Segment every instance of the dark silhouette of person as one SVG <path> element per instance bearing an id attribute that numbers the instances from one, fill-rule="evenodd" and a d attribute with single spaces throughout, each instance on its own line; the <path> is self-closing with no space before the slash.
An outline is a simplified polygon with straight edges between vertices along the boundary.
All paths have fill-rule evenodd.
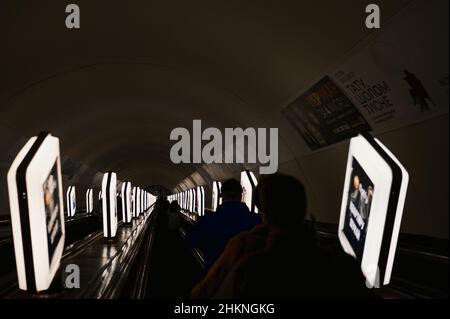
<path id="1" fill-rule="evenodd" d="M 180 205 L 179 205 L 177 200 L 175 200 L 170 203 L 168 210 L 168 230 L 174 232 L 172 231 L 177 231 L 181 225 L 180 211 L 181 209 Z"/>
<path id="2" fill-rule="evenodd" d="M 103 206 L 101 194 L 101 191 L 100 191 L 98 199 L 98 204 L 96 208 L 96 209 L 93 210 L 93 215 L 97 223 L 101 226 L 103 223 Z"/>
<path id="3" fill-rule="evenodd" d="M 159 196 L 156 201 L 155 204 L 154 211 L 156 215 L 156 228 L 158 229 L 158 233 L 160 233 L 165 238 L 168 234 L 168 227 L 167 229 L 168 221 L 168 211 L 170 204 L 168 200 L 163 196 Z"/>
<path id="4" fill-rule="evenodd" d="M 404 78 L 411 88 L 409 92 L 414 102 L 414 105 L 419 105 L 421 109 L 421 112 L 423 112 L 430 109 L 428 104 L 428 100 L 432 105 L 436 106 L 436 105 L 429 95 L 427 91 L 420 80 L 413 74 L 406 70 L 404 70 L 405 76 Z"/>
<path id="5" fill-rule="evenodd" d="M 193 298 L 288 298 L 357 297 L 374 297 L 367 287 L 356 260 L 340 252 L 332 252 L 319 248 L 313 226 L 304 222 L 306 207 L 306 195 L 302 183 L 290 176 L 276 174 L 262 178 L 256 189 L 255 198 L 256 204 L 262 215 L 264 223 L 231 239 L 224 252 L 210 270 L 204 279 L 190 292 Z"/>
<path id="6" fill-rule="evenodd" d="M 230 238 L 246 230 L 249 230 L 261 223 L 261 219 L 259 215 L 249 211 L 245 203 L 241 202 L 243 189 L 239 182 L 233 178 L 223 183 L 221 190 L 222 204 L 218 207 L 216 211 L 205 216 L 194 226 L 187 232 L 186 241 L 190 247 L 200 249 L 203 253 L 205 261 L 205 269 L 209 269 L 225 248 Z"/>

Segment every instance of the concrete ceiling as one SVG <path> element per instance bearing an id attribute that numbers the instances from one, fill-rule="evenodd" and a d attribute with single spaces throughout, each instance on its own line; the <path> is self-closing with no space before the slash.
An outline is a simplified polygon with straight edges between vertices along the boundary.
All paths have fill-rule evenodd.
<path id="1" fill-rule="evenodd" d="M 364 26 L 366 0 L 336 1 L 136 1 L 121 2 L 77 0 L 81 10 L 81 30 L 65 29 L 65 7 L 69 1 L 35 1 L 1 0 L 0 5 L 0 98 L 1 124 L 28 136 L 45 129 L 60 137 L 62 150 L 65 155 L 101 171 L 114 169 L 122 179 L 129 179 L 143 185 L 156 184 L 173 188 L 200 167 L 192 164 L 175 165 L 170 162 L 169 151 L 172 143 L 169 139 L 170 130 L 179 126 L 190 128 L 194 119 L 201 119 L 204 126 L 227 127 L 260 127 L 279 126 L 274 119 L 287 102 L 332 64 L 340 59 L 370 33 Z M 379 0 L 384 22 L 410 1 L 406 0 Z M 282 132 L 281 141 L 287 146 L 291 138 Z"/>

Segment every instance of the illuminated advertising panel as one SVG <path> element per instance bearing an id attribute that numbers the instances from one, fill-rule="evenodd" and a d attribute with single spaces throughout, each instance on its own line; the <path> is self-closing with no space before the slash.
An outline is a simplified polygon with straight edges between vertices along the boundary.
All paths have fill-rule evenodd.
<path id="1" fill-rule="evenodd" d="M 123 217 L 123 222 L 127 224 L 131 223 L 132 215 L 132 194 L 131 190 L 132 190 L 131 186 L 131 182 L 124 182 L 122 183 L 121 196 L 122 211 Z"/>
<path id="2" fill-rule="evenodd" d="M 409 178 L 408 173 L 401 164 L 394 156 L 381 142 L 367 134 L 363 134 L 351 139 L 340 215 L 339 230 L 339 240 L 345 252 L 358 260 L 361 264 L 362 271 L 366 278 L 368 284 L 372 287 L 377 287 L 381 283 L 385 285 L 389 284 L 397 243 Z"/>
<path id="3" fill-rule="evenodd" d="M 253 193 L 257 185 L 257 181 L 256 178 L 253 173 L 247 170 L 241 172 L 241 185 L 243 189 L 242 200 L 248 207 L 250 211 L 257 213 L 258 211 L 253 199 Z"/>
<path id="4" fill-rule="evenodd" d="M 86 212 L 87 214 L 91 214 L 93 211 L 93 189 L 89 188 L 86 192 Z"/>
<path id="5" fill-rule="evenodd" d="M 189 189 L 190 197 L 190 206 L 189 210 L 192 212 L 197 212 L 196 209 L 196 193 L 195 189 L 191 189 L 190 191 Z"/>
<path id="6" fill-rule="evenodd" d="M 221 204 L 221 199 L 222 201 L 220 194 L 221 186 L 221 182 L 217 181 L 215 181 L 213 182 L 212 195 L 212 210 L 215 211 L 216 211 L 218 206 Z"/>
<path id="7" fill-rule="evenodd" d="M 141 190 L 138 186 L 137 191 L 137 196 L 136 194 L 137 200 L 137 215 L 139 215 L 140 214 L 142 210 L 141 205 Z"/>
<path id="8" fill-rule="evenodd" d="M 141 189 L 141 213 L 144 213 L 145 211 L 145 190 L 143 189 Z"/>
<path id="9" fill-rule="evenodd" d="M 197 190 L 197 211 L 199 216 L 203 216 L 204 214 L 204 208 L 205 204 L 204 197 L 204 189 L 202 186 L 198 186 L 196 190 Z"/>
<path id="10" fill-rule="evenodd" d="M 69 186 L 67 190 L 66 198 L 67 202 L 67 212 L 69 217 L 73 217 L 75 215 L 76 211 L 76 191 L 75 186 Z"/>
<path id="11" fill-rule="evenodd" d="M 137 187 L 133 187 L 132 196 L 132 210 L 133 218 L 138 218 L 139 213 L 138 212 L 138 189 Z"/>
<path id="12" fill-rule="evenodd" d="M 60 156 L 59 139 L 47 133 L 42 133 L 35 137 L 31 138 L 20 151 L 12 163 L 7 175 L 15 258 L 19 289 L 31 292 L 39 292 L 49 288 L 59 266 L 64 244 L 65 234 L 63 197 Z"/>
<path id="13" fill-rule="evenodd" d="M 103 221 L 103 232 L 105 238 L 112 238 L 116 237 L 118 220 L 117 213 L 117 192 L 116 188 L 117 178 L 116 173 L 112 172 L 109 172 L 104 174 L 102 182 L 102 191 L 103 195 L 102 199 Z"/>

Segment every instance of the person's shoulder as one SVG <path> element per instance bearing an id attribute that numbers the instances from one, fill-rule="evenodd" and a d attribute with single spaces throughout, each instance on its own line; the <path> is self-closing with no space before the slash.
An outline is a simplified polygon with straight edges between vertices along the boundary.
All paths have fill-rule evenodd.
<path id="1" fill-rule="evenodd" d="M 249 235 L 249 231 L 244 231 L 236 235 L 231 238 L 230 238 L 228 242 L 230 246 L 235 245 L 240 245 L 247 240 L 247 239 Z"/>
<path id="2" fill-rule="evenodd" d="M 217 219 L 220 217 L 216 214 L 218 213 L 211 213 L 201 217 L 201 219 L 197 222 L 197 226 L 202 227 L 212 227 L 213 224 L 217 223 Z"/>
<path id="3" fill-rule="evenodd" d="M 264 245 L 268 232 L 268 227 L 262 224 L 251 229 L 242 231 L 242 232 L 231 238 L 229 242 L 235 245 L 238 245 L 244 247 L 252 247 L 252 249 L 258 246 L 258 247 Z"/>
<path id="4" fill-rule="evenodd" d="M 260 224 L 262 223 L 262 219 L 260 215 L 256 213 L 250 211 L 246 214 L 245 215 L 247 220 L 249 224 L 256 225 Z"/>

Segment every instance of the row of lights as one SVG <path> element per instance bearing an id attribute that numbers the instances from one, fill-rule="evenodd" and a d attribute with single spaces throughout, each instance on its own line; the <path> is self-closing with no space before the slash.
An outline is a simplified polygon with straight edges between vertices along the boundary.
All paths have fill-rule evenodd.
<path id="1" fill-rule="evenodd" d="M 137 186 L 132 187 L 131 182 L 125 180 L 122 184 L 120 193 L 116 192 L 116 197 L 120 197 L 121 201 L 123 216 L 123 223 L 130 223 L 132 218 L 137 218 L 141 212 L 142 213 L 155 203 L 156 197 L 148 192 Z M 66 193 L 67 213 L 68 217 L 74 217 L 76 210 L 76 186 L 69 186 Z M 86 189 L 86 213 L 91 214 L 94 209 L 94 197 L 93 188 Z M 103 199 L 103 193 L 100 189 L 98 196 L 99 201 Z M 109 175 L 106 172 L 104 179 Z M 117 207 L 117 202 L 115 206 Z"/>
<path id="2" fill-rule="evenodd" d="M 195 213 L 199 216 L 204 216 L 205 212 L 205 192 L 203 186 L 197 186 L 197 187 L 168 196 L 168 200 L 171 201 L 177 200 L 181 208 L 184 210 Z M 254 174 L 248 170 L 241 171 L 241 185 L 243 189 L 243 196 L 242 200 L 248 207 L 250 211 L 257 213 L 258 211 L 253 201 L 253 192 L 257 184 L 257 180 Z M 220 191 L 222 185 L 220 181 L 214 181 L 212 187 L 212 210 L 216 211 L 217 207 L 222 203 L 222 199 L 220 195 Z"/>

